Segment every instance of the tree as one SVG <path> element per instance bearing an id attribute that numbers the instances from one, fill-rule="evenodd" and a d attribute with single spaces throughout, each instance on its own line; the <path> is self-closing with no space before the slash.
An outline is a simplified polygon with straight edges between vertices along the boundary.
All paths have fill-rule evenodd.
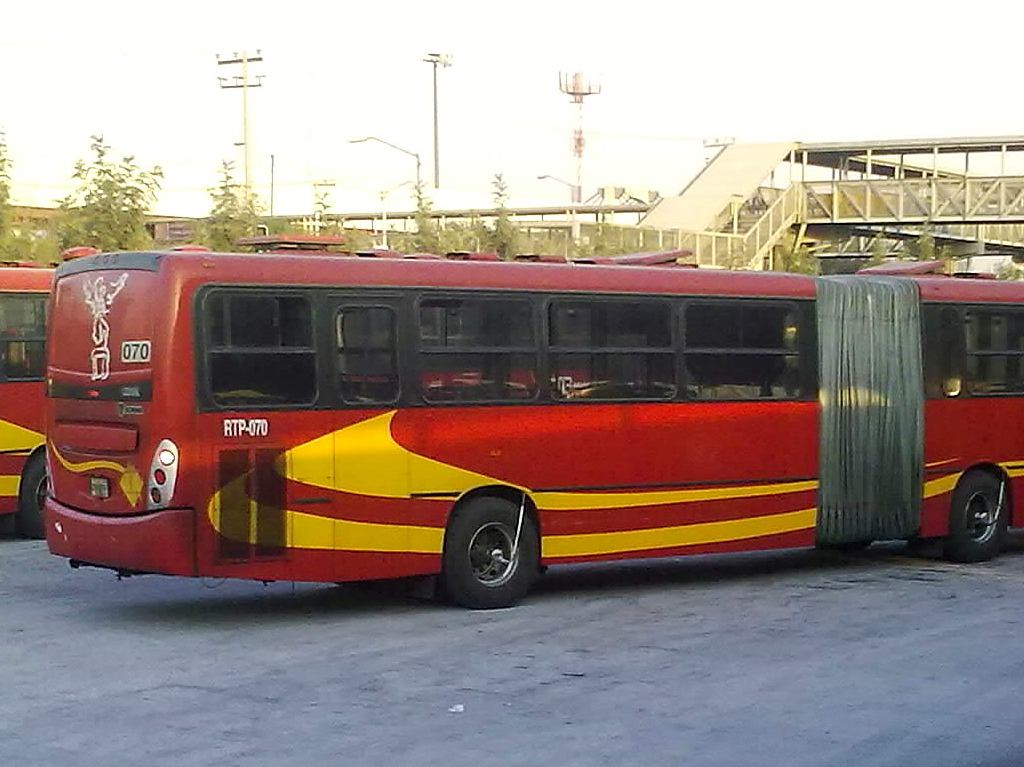
<path id="1" fill-rule="evenodd" d="M 90 148 L 93 157 L 88 161 L 78 160 L 73 175 L 79 186 L 60 202 L 60 212 L 58 222 L 58 237 L 61 248 L 79 245 L 87 245 L 106 251 L 146 248 L 152 242 L 145 228 L 145 217 L 156 198 L 163 174 L 158 166 L 148 170 L 142 169 L 131 155 L 116 161 L 110 157 L 110 148 L 101 136 L 92 136 Z"/>
<path id="2" fill-rule="evenodd" d="M 442 254 L 441 239 L 436 222 L 430 215 L 432 202 L 426 193 L 423 183 L 419 181 L 414 188 L 414 195 L 416 202 L 415 220 L 417 232 L 412 241 L 416 251 L 420 252 Z"/>
<path id="3" fill-rule="evenodd" d="M 498 254 L 502 259 L 511 259 L 517 252 L 519 232 L 512 222 L 507 208 L 508 196 L 508 188 L 502 173 L 497 173 L 492 182 L 493 190 L 493 199 L 498 212 L 489 234 L 488 243 Z"/>
<path id="4" fill-rule="evenodd" d="M 11 163 L 8 151 L 5 134 L 0 131 L 0 253 L 6 252 L 13 236 L 12 225 L 12 212 L 10 202 L 10 185 L 11 181 L 10 172 Z"/>
<path id="5" fill-rule="evenodd" d="M 212 208 L 210 214 L 201 225 L 201 241 L 208 247 L 216 251 L 229 251 L 234 249 L 238 239 L 255 233 L 257 218 L 254 198 L 246 193 L 243 187 L 233 180 L 234 167 L 232 162 L 222 161 L 218 184 L 208 190 L 212 203 Z"/>

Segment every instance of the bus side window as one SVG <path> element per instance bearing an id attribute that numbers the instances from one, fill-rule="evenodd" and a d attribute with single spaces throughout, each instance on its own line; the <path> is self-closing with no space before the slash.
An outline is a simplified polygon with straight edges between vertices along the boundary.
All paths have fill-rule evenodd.
<path id="1" fill-rule="evenodd" d="M 46 296 L 2 294 L 0 298 L 0 376 L 9 381 L 42 379 L 44 375 L 45 357 L 45 330 Z"/>
<path id="2" fill-rule="evenodd" d="M 691 399 L 720 400 L 794 399 L 810 395 L 801 370 L 801 338 L 799 312 L 793 302 L 767 301 L 720 300 L 705 302 L 694 301 L 686 304 L 684 358 L 687 375 L 687 394 Z"/>
<path id="3" fill-rule="evenodd" d="M 418 341 L 419 391 L 424 400 L 431 403 L 480 402 L 514 402 L 534 399 L 538 392 L 536 372 L 538 364 L 532 301 L 521 299 L 457 297 L 425 297 L 419 304 L 419 336 Z"/>
<path id="4" fill-rule="evenodd" d="M 393 403 L 398 399 L 399 391 L 396 350 L 396 316 L 393 308 L 380 306 L 345 306 L 337 312 L 335 324 L 339 388 L 343 401 L 349 404 L 374 403 Z"/>
<path id="5" fill-rule="evenodd" d="M 549 310 L 550 391 L 555 400 L 674 399 L 677 389 L 675 375 L 675 350 L 672 342 L 671 309 L 666 301 L 576 300 L 552 301 Z"/>
<path id="6" fill-rule="evenodd" d="M 963 389 L 964 372 L 965 326 L 961 319 L 959 310 L 953 307 L 924 306 L 923 311 L 923 348 L 926 397 L 932 398 L 953 397 L 959 396 Z"/>
<path id="7" fill-rule="evenodd" d="M 1024 313 L 1008 308 L 972 307 L 965 312 L 963 326 L 966 337 L 965 375 L 968 391 L 973 395 L 998 394 L 1024 394 Z"/>
<path id="8" fill-rule="evenodd" d="M 235 291 L 219 290 L 208 295 L 203 306 L 207 342 L 206 361 L 210 394 L 214 404 L 221 407 L 252 406 L 309 405 L 317 399 L 316 353 L 313 344 L 312 308 L 306 296 L 278 295 L 265 291 Z"/>

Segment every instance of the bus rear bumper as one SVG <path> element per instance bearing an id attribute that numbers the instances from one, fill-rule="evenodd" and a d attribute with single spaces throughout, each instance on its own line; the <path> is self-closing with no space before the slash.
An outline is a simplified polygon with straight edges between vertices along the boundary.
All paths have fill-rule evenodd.
<path id="1" fill-rule="evenodd" d="M 195 512 L 191 509 L 170 509 L 129 517 L 114 517 L 77 511 L 49 497 L 44 510 L 47 543 L 51 553 L 70 559 L 73 563 L 109 568 L 126 572 L 192 576 L 196 574 L 195 549 Z"/>

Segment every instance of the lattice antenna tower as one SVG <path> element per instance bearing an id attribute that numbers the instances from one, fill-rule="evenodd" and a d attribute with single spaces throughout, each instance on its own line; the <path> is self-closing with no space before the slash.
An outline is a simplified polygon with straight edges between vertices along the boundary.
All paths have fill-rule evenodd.
<path id="1" fill-rule="evenodd" d="M 576 126 L 573 133 L 572 142 L 572 149 L 575 160 L 576 170 L 575 184 L 573 189 L 572 202 L 579 204 L 582 200 L 582 170 L 585 141 L 583 127 L 583 114 L 584 98 L 601 93 L 601 86 L 599 82 L 587 79 L 582 72 L 578 71 L 574 73 L 561 72 L 559 76 L 559 85 L 562 92 L 570 97 L 571 102 L 576 106 Z"/>

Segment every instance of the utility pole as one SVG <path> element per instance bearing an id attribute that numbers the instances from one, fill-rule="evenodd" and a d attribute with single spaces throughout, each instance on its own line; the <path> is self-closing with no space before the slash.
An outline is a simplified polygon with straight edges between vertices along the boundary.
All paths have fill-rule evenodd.
<path id="1" fill-rule="evenodd" d="M 433 53 L 428 53 L 423 61 L 432 65 L 433 71 L 433 130 L 434 152 L 434 188 L 439 189 L 439 142 L 438 119 L 438 66 L 445 67 L 450 67 L 452 63 L 452 58 L 449 54 Z"/>
<path id="2" fill-rule="evenodd" d="M 242 140 L 240 144 L 244 149 L 244 186 L 247 198 L 252 199 L 251 172 L 251 159 L 248 108 L 248 89 L 262 87 L 263 75 L 257 75 L 254 79 L 250 79 L 249 70 L 249 65 L 264 61 L 258 49 L 253 57 L 244 51 L 232 53 L 230 57 L 222 58 L 220 54 L 216 55 L 218 65 L 240 66 L 240 74 L 229 77 L 218 77 L 218 81 L 222 89 L 242 89 Z"/>
<path id="3" fill-rule="evenodd" d="M 571 102 L 577 107 L 577 121 L 573 136 L 572 144 L 573 152 L 576 162 L 576 181 L 573 193 L 573 202 L 578 204 L 582 202 L 582 166 L 585 143 L 583 131 L 583 106 L 585 97 L 602 93 L 600 83 L 585 80 L 582 72 L 576 72 L 572 74 L 561 72 L 559 79 L 560 90 L 570 97 Z"/>

